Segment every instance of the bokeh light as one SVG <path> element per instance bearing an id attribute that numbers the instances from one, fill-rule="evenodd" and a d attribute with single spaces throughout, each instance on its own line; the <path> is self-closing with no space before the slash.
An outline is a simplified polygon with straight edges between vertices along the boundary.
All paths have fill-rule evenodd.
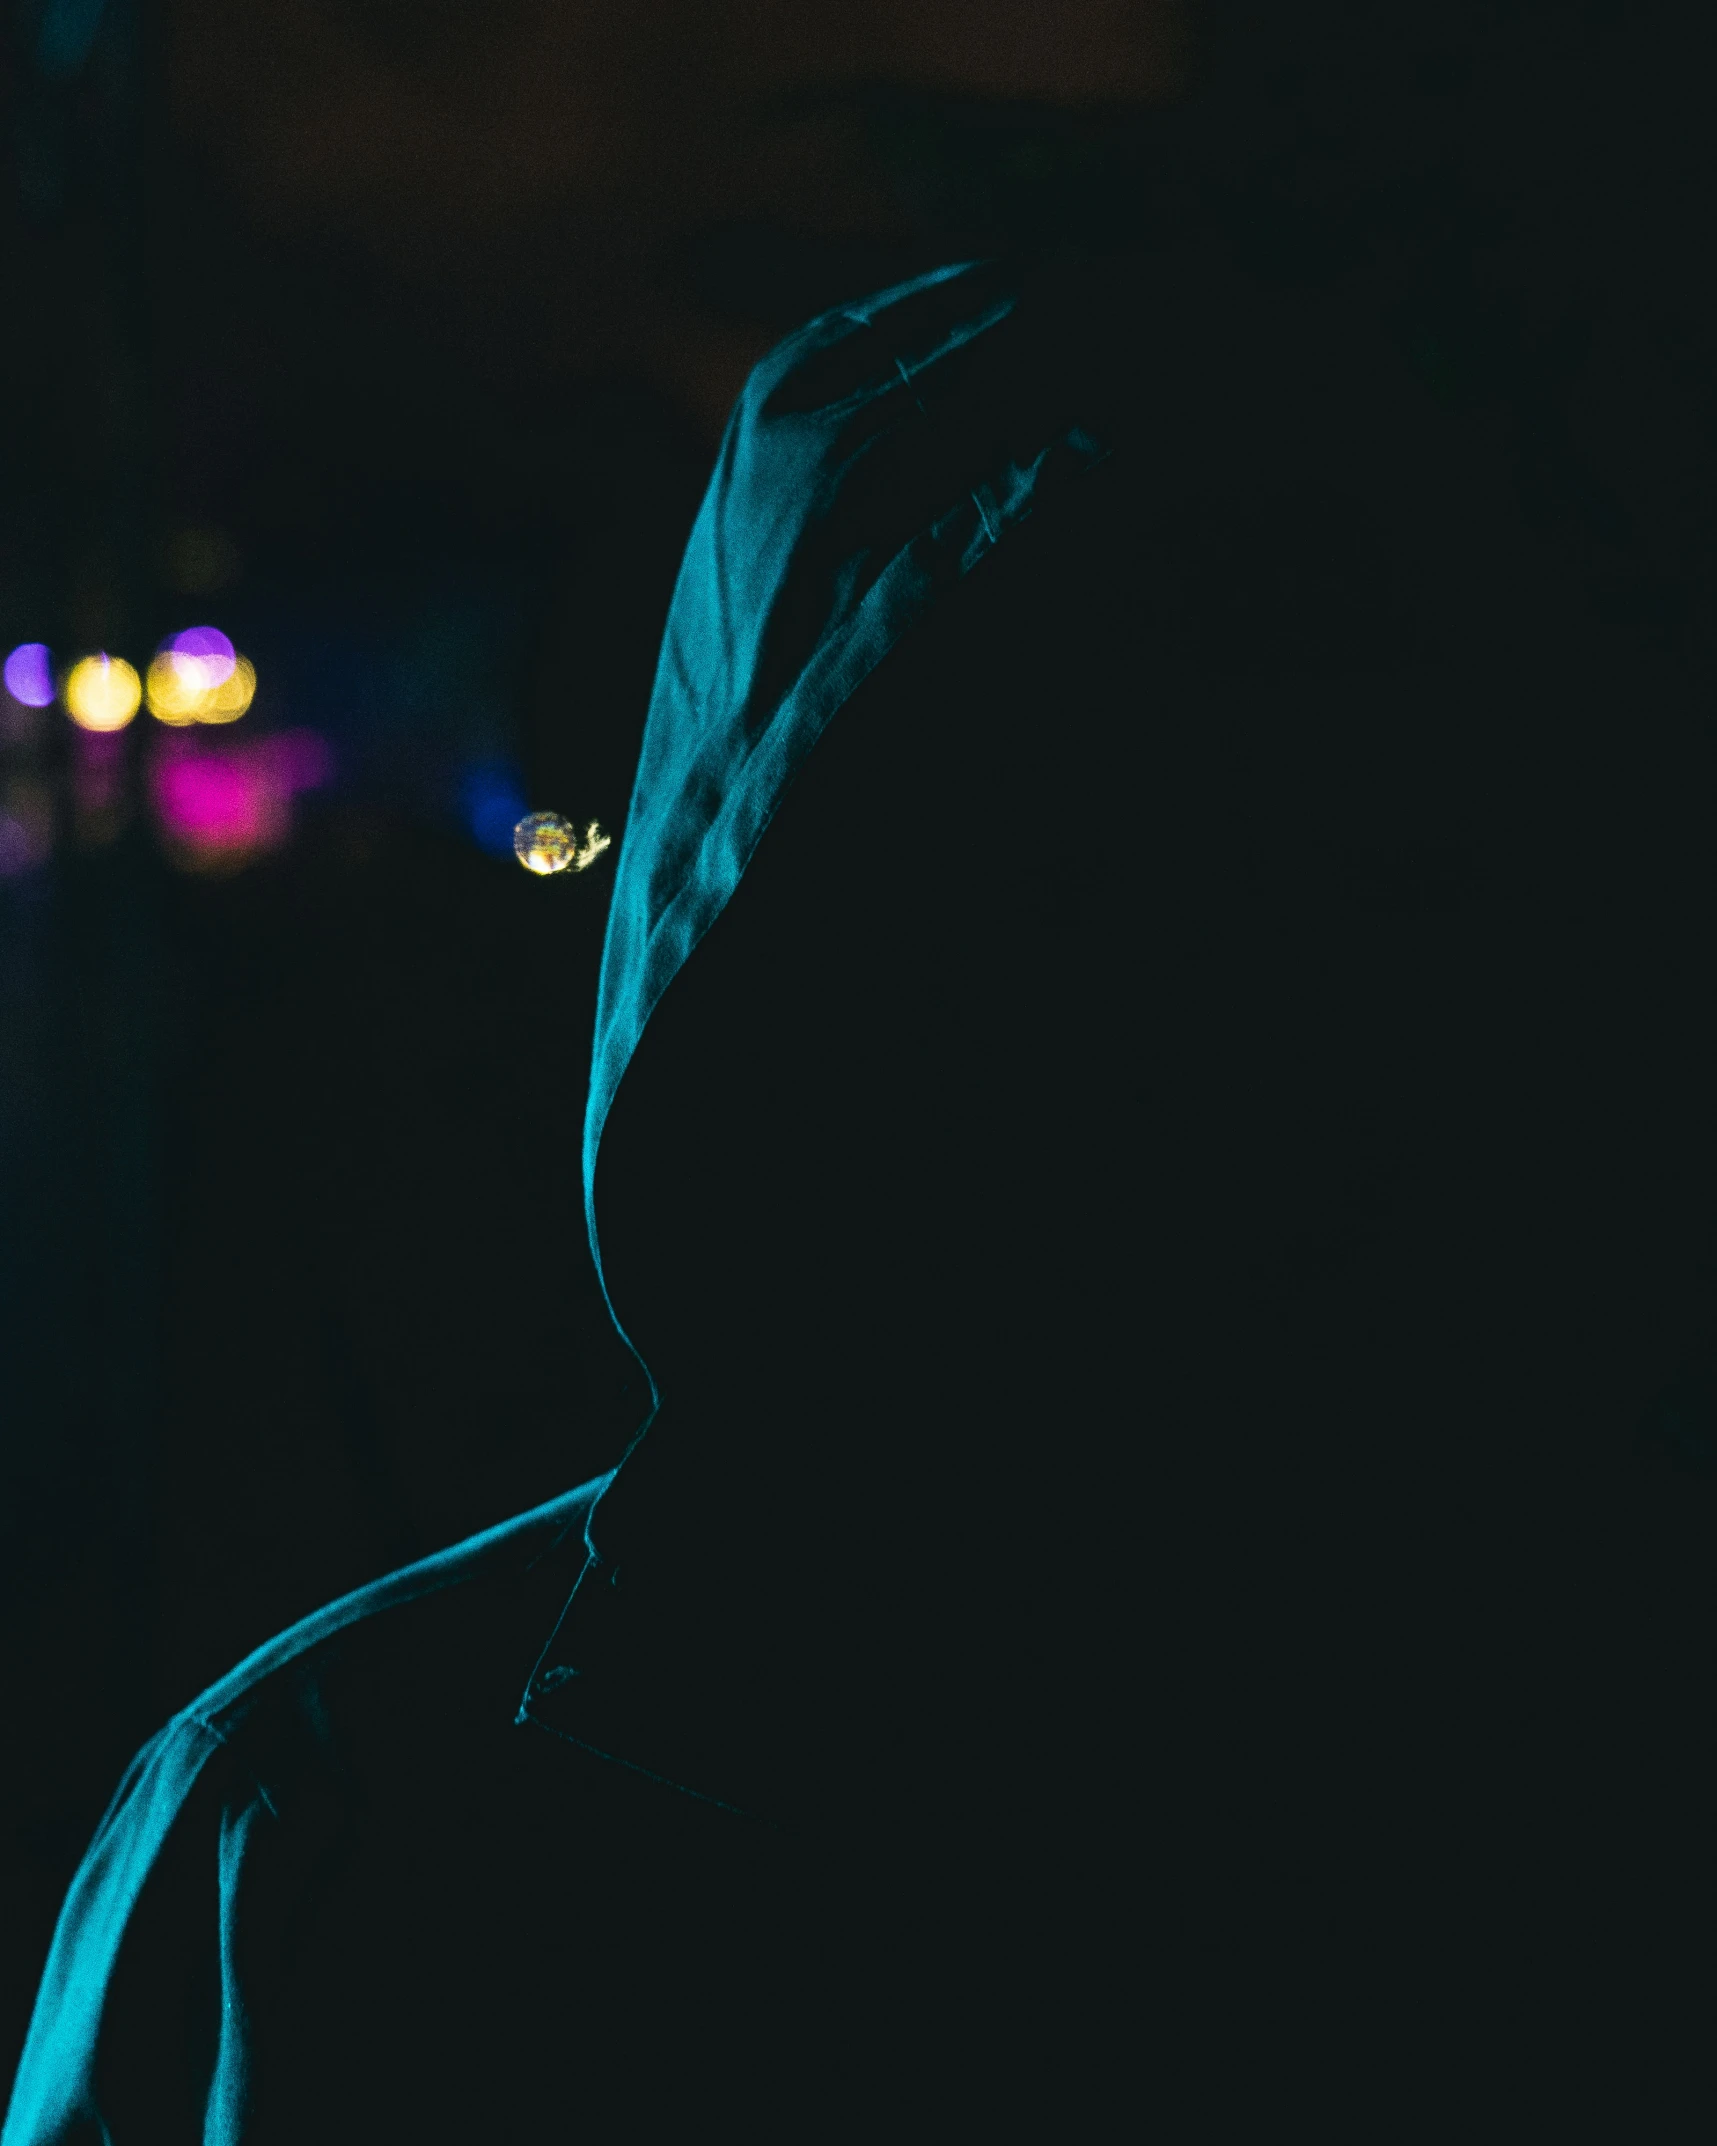
<path id="1" fill-rule="evenodd" d="M 4 663 L 4 685 L 12 698 L 26 707 L 41 708 L 49 706 L 55 698 L 50 649 L 44 644 L 24 643 L 11 650 Z"/>
<path id="2" fill-rule="evenodd" d="M 63 688 L 66 707 L 74 722 L 87 731 L 102 732 L 120 731 L 132 721 L 142 700 L 142 683 L 135 668 L 123 659 L 100 654 L 81 659 L 68 674 Z"/>
<path id="3" fill-rule="evenodd" d="M 233 643 L 223 632 L 211 626 L 200 626 L 187 629 L 172 637 L 168 645 L 172 652 L 189 664 L 197 666 L 204 683 L 211 687 L 225 682 L 232 674 L 236 659 Z"/>
<path id="4" fill-rule="evenodd" d="M 236 720 L 248 710 L 255 693 L 256 677 L 253 665 L 245 658 L 239 655 L 230 674 L 225 680 L 210 687 L 204 698 L 201 717 L 202 722 L 222 724 Z"/>
<path id="5" fill-rule="evenodd" d="M 517 769 L 507 762 L 486 760 L 469 764 L 460 779 L 460 804 L 465 824 L 479 847 L 492 855 L 505 856 L 513 844 L 514 827 L 528 804 Z"/>
<path id="6" fill-rule="evenodd" d="M 529 871 L 542 877 L 567 871 L 582 872 L 613 844 L 596 821 L 589 823 L 581 840 L 575 825 L 554 812 L 532 813 L 519 820 L 513 831 L 513 849 L 520 863 Z"/>
<path id="7" fill-rule="evenodd" d="M 257 687 L 254 667 L 242 656 L 205 655 L 170 644 L 150 662 L 146 686 L 148 706 L 157 719 L 175 728 L 197 723 L 221 724 L 235 721 L 248 710 Z"/>
<path id="8" fill-rule="evenodd" d="M 201 679 L 189 664 L 182 666 L 174 651 L 164 650 L 151 661 L 146 677 L 146 696 L 150 712 L 159 720 L 174 726 L 195 722 L 204 691 Z"/>
<path id="9" fill-rule="evenodd" d="M 157 821 L 175 859 L 191 870 L 232 869 L 283 845 L 291 831 L 291 805 L 296 794 L 323 786 L 333 777 L 332 755 L 325 739 L 309 730 L 292 730 L 248 742 L 218 744 L 185 734 L 160 737 L 151 760 L 150 790 Z"/>

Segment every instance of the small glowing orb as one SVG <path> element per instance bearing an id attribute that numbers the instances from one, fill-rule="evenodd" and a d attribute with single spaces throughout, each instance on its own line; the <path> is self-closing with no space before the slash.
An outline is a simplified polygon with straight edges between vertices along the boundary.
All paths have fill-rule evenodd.
<path id="1" fill-rule="evenodd" d="M 553 812 L 540 812 L 528 815 L 516 824 L 513 839 L 515 853 L 526 870 L 544 876 L 567 871 L 581 872 L 613 844 L 596 821 L 589 823 L 582 838 L 573 824 Z"/>
<path id="2" fill-rule="evenodd" d="M 4 684 L 11 697 L 23 706 L 37 708 L 49 706 L 54 698 L 50 651 L 44 644 L 22 644 L 11 651 L 4 663 Z"/>
<path id="3" fill-rule="evenodd" d="M 528 870 L 539 875 L 551 875 L 576 866 L 580 846 L 576 828 L 557 813 L 544 811 L 530 814 L 519 820 L 513 834 L 514 851 L 520 862 Z"/>
<path id="4" fill-rule="evenodd" d="M 74 722 L 87 731 L 106 732 L 121 730 L 131 722 L 142 700 L 142 683 L 135 669 L 126 660 L 101 654 L 83 658 L 71 670 L 64 683 L 64 702 Z"/>

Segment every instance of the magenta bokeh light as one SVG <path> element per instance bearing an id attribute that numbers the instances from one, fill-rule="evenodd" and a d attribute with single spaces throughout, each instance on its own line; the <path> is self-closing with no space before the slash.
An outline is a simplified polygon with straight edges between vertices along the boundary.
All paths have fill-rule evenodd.
<path id="1" fill-rule="evenodd" d="M 50 650 L 43 644 L 21 644 L 11 651 L 4 664 L 4 681 L 6 689 L 16 701 L 26 706 L 38 708 L 50 705 L 55 696 Z"/>
<path id="2" fill-rule="evenodd" d="M 164 823 L 172 833 L 200 847 L 243 849 L 271 847 L 285 837 L 290 793 L 267 781 L 262 771 L 229 755 L 172 760 L 157 772 L 154 794 Z"/>
<path id="3" fill-rule="evenodd" d="M 334 764 L 327 742 L 314 731 L 295 730 L 240 744 L 219 744 L 177 731 L 160 737 L 151 770 L 152 801 L 165 834 L 202 853 L 254 853 L 278 847 L 290 832 L 291 801 L 297 792 L 320 787 L 331 779 Z"/>

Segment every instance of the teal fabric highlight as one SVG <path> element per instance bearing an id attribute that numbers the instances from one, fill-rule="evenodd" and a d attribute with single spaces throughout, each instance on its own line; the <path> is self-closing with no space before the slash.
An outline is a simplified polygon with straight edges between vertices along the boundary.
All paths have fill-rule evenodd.
<path id="1" fill-rule="evenodd" d="M 110 2134 L 99 2107 L 97 2076 L 107 1997 L 135 1909 L 171 1831 L 207 1763 L 222 1747 L 220 1734 L 201 1722 L 182 1715 L 163 1729 L 133 1758 L 69 1891 L 46 1967 L 0 2140 L 7 2146 L 38 2140 L 106 2140 Z"/>
<path id="2" fill-rule="evenodd" d="M 115 2115 L 111 2072 L 115 2037 L 135 2055 L 136 2033 L 118 1989 L 129 1964 L 135 2005 L 139 1912 L 147 1895 L 184 1881 L 163 1876 L 170 1850 L 192 1837 L 203 1892 L 174 1904 L 176 1921 L 188 1916 L 198 1944 L 210 1947 L 219 2007 L 205 2073 L 191 2078 L 205 2146 L 222 2146 L 250 2135 L 251 2008 L 247 1967 L 249 1896 L 257 1888 L 256 1866 L 281 1849 L 281 1811 L 244 1740 L 252 1718 L 278 1708 L 286 1681 L 323 1658 L 344 1634 L 384 1633 L 390 1617 L 430 1595 L 479 1583 L 497 1570 L 550 1558 L 563 1542 L 582 1543 L 590 1509 L 613 1477 L 606 1475 L 333 1602 L 258 1649 L 162 1728 L 132 1759 L 78 1871 L 62 1908 L 0 2134 L 0 2146 L 69 2146 L 69 2142 L 123 2140 L 133 2134 Z M 160 2051 L 161 2079 L 183 2079 L 182 2051 Z M 179 1961 L 150 1958 L 147 1974 L 177 1973 Z M 265 1931 L 279 1911 L 278 1900 L 260 1910 Z M 297 1832 L 312 1829 L 300 1811 Z"/>
<path id="3" fill-rule="evenodd" d="M 947 268 L 816 320 L 756 367 L 736 407 L 686 553 L 670 612 L 616 876 L 602 970 L 582 1153 L 587 1227 L 599 1275 L 602 1265 L 595 1201 L 596 1164 L 608 1111 L 654 1007 L 732 896 L 785 792 L 835 714 L 919 618 L 1061 484 L 1105 458 L 1107 443 L 1048 398 L 1020 420 L 1017 286 L 993 263 Z"/>

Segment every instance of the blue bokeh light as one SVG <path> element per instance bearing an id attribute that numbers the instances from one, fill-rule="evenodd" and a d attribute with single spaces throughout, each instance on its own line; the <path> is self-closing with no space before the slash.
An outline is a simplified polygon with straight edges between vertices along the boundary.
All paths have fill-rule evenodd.
<path id="1" fill-rule="evenodd" d="M 514 828 L 529 809 L 520 773 L 510 762 L 496 760 L 470 763 L 461 774 L 460 795 L 462 819 L 478 846 L 487 853 L 512 858 Z"/>

